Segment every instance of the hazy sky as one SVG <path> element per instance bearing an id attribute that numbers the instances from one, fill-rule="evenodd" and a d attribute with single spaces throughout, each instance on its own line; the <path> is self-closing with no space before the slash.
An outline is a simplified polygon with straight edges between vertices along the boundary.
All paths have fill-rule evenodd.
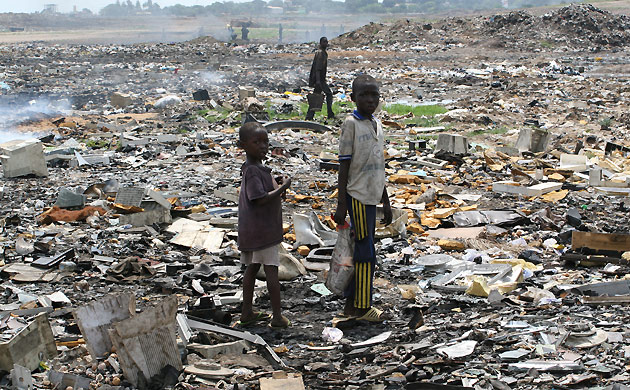
<path id="1" fill-rule="evenodd" d="M 114 0 L 22 0 L 18 1 L 10 0 L 0 0 L 0 12 L 36 12 L 40 11 L 44 8 L 44 4 L 57 4 L 60 12 L 69 12 L 73 10 L 73 6 L 76 5 L 78 9 L 88 8 L 95 12 L 97 12 L 105 6 L 116 1 Z M 168 6 L 176 4 L 191 5 L 199 4 L 204 5 L 211 4 L 215 0 L 153 0 L 154 3 L 157 3 L 161 6 Z M 147 0 L 140 0 L 142 4 Z M 136 0 L 131 0 L 135 4 Z"/>

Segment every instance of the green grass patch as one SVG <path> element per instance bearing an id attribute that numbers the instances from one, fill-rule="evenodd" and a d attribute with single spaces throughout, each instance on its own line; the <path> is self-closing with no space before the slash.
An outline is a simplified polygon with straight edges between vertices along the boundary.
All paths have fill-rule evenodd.
<path id="1" fill-rule="evenodd" d="M 209 122 L 213 123 L 218 122 L 224 120 L 229 116 L 230 112 L 230 111 L 220 108 L 219 109 L 205 110 L 201 110 L 197 113 Z"/>
<path id="2" fill-rule="evenodd" d="M 417 134 L 409 137 L 413 140 L 423 140 L 427 141 L 432 140 L 437 140 L 438 138 L 438 134 Z"/>
<path id="3" fill-rule="evenodd" d="M 411 125 L 419 127 L 436 127 L 442 125 L 439 121 L 439 120 L 434 117 L 415 117 L 413 118 L 408 118 L 404 120 L 403 119 L 403 123 L 407 125 Z"/>
<path id="4" fill-rule="evenodd" d="M 278 28 L 277 26 L 274 28 L 251 28 L 248 37 L 251 39 L 262 39 L 260 40 L 278 39 Z M 239 39 L 241 35 L 239 30 L 237 36 Z M 283 33 L 284 36 L 284 30 Z"/>
<path id="5" fill-rule="evenodd" d="M 345 116 L 345 114 L 351 113 L 354 109 L 354 103 L 347 101 L 333 101 L 333 105 L 332 107 L 333 111 L 336 116 Z M 328 112 L 325 100 L 321 111 L 315 113 L 314 120 L 323 120 L 327 118 Z M 301 107 L 301 111 L 305 117 L 308 109 L 308 104 L 304 103 Z"/>
<path id="6" fill-rule="evenodd" d="M 265 104 L 265 110 L 269 116 L 270 120 L 273 121 L 286 120 L 293 119 L 297 118 L 301 116 L 301 103 L 298 109 L 294 109 L 289 112 L 279 112 L 275 110 L 271 101 L 267 101 Z"/>
<path id="7" fill-rule="evenodd" d="M 262 40 L 266 41 L 277 42 L 279 37 L 278 24 L 272 24 L 264 27 L 249 28 L 250 32 L 248 38 L 252 40 Z M 300 29 L 293 25 L 289 25 L 283 22 L 283 43 L 287 43 L 297 39 L 302 40 L 305 38 L 307 30 L 305 29 Z M 241 32 L 240 28 L 235 30 L 237 34 L 237 39 L 241 39 Z M 319 39 L 319 35 L 309 34 L 313 40 Z M 337 31 L 331 31 L 331 32 L 337 33 Z"/>
<path id="8" fill-rule="evenodd" d="M 106 140 L 95 140 L 92 139 L 85 141 L 86 146 L 93 149 L 100 149 L 109 147 L 110 143 L 110 141 Z"/>
<path id="9" fill-rule="evenodd" d="M 421 116 L 431 117 L 440 114 L 446 113 L 449 110 L 445 107 L 440 105 L 429 105 L 413 106 L 402 104 L 391 104 L 385 106 L 384 110 L 392 115 L 406 115 L 412 112 L 415 117 L 423 117 Z"/>
<path id="10" fill-rule="evenodd" d="M 439 105 L 431 105 L 413 106 L 402 104 L 392 104 L 384 106 L 384 110 L 391 115 L 403 116 L 412 113 L 414 117 L 407 118 L 403 120 L 403 124 L 424 127 L 433 127 L 441 125 L 435 117 L 435 115 L 444 113 L 448 111 L 446 107 Z"/>
<path id="11" fill-rule="evenodd" d="M 612 124 L 612 118 L 608 117 L 609 118 L 605 118 L 599 121 L 599 124 L 602 130 L 606 130 L 609 129 Z"/>
<path id="12" fill-rule="evenodd" d="M 281 113 L 276 111 L 273 107 L 272 103 L 269 101 L 265 103 L 265 111 L 269 114 L 270 120 L 275 121 L 282 120 L 297 119 L 295 118 L 303 119 L 305 118 L 308 110 L 308 103 L 299 103 L 295 109 L 288 113 Z M 350 112 L 353 108 L 353 103 L 346 101 L 333 101 L 333 111 L 336 116 L 342 115 Z M 314 119 L 315 121 L 327 119 L 328 111 L 325 102 L 321 111 L 315 113 Z"/>
<path id="13" fill-rule="evenodd" d="M 506 134 L 509 129 L 505 127 L 498 127 L 494 128 L 482 129 L 469 132 L 466 134 L 469 138 L 470 137 L 487 134 Z"/>
<path id="14" fill-rule="evenodd" d="M 540 46 L 547 49 L 551 49 L 553 47 L 553 43 L 552 43 L 548 41 L 544 40 L 540 42 Z"/>

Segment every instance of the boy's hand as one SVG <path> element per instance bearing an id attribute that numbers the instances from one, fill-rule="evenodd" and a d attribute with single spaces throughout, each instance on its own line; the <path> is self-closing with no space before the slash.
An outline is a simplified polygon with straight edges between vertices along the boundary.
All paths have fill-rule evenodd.
<path id="1" fill-rule="evenodd" d="M 281 198 L 286 201 L 286 195 L 287 197 L 286 191 L 290 186 L 292 181 L 290 177 L 284 176 L 280 176 L 275 179 L 279 184 L 281 184 L 278 190 L 281 191 Z"/>
<path id="2" fill-rule="evenodd" d="M 337 225 L 344 225 L 347 212 L 347 207 L 345 203 L 338 203 L 337 208 L 334 215 L 334 220 Z"/>
<path id="3" fill-rule="evenodd" d="M 384 219 L 381 221 L 385 224 L 383 225 L 388 225 L 392 223 L 393 217 L 392 211 L 391 207 L 389 203 L 386 203 L 383 205 Z"/>
<path id="4" fill-rule="evenodd" d="M 283 177 L 279 177 L 280 181 L 279 182 L 277 178 L 276 180 L 281 186 L 282 190 L 285 190 L 289 188 L 291 184 L 292 180 L 290 177 L 286 176 Z"/>

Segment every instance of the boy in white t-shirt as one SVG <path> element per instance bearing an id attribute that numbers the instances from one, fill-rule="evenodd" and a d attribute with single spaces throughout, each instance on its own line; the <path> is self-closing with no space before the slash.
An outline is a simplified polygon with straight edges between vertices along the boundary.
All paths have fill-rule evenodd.
<path id="1" fill-rule="evenodd" d="M 347 117 L 342 126 L 339 148 L 338 205 L 334 217 L 336 224 L 343 224 L 347 213 L 349 214 L 355 237 L 354 261 L 355 269 L 354 279 L 349 284 L 345 294 L 347 298 L 344 314 L 366 321 L 379 322 L 383 320 L 383 311 L 372 307 L 372 284 L 376 259 L 374 241 L 376 218 L 376 204 L 383 203 L 385 225 L 392 222 L 392 212 L 385 184 L 384 140 L 382 125 L 373 115 L 377 108 L 380 100 L 379 85 L 373 77 L 366 75 L 360 75 L 353 81 L 351 98 L 355 103 L 357 108 L 352 115 Z"/>

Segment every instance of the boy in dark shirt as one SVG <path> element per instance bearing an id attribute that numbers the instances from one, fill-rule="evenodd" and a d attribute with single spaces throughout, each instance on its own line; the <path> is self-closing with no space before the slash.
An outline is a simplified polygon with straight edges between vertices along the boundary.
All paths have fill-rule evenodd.
<path id="1" fill-rule="evenodd" d="M 332 109 L 333 96 L 332 92 L 326 82 L 327 64 L 328 55 L 326 50 L 328 46 L 328 41 L 326 37 L 320 37 L 319 50 L 315 53 L 309 77 L 309 86 L 314 88 L 314 93 L 318 94 L 322 92 L 326 95 L 327 110 L 329 119 L 334 118 L 334 113 Z M 305 120 L 312 120 L 314 116 L 315 112 L 310 106 Z"/>
<path id="2" fill-rule="evenodd" d="M 241 262 L 247 266 L 243 281 L 243 300 L 240 324 L 244 326 L 250 325 L 258 321 L 268 320 L 269 316 L 262 312 L 254 312 L 252 308 L 253 294 L 256 276 L 262 263 L 264 268 L 273 314 L 270 326 L 276 328 L 286 328 L 291 323 L 281 312 L 280 284 L 278 277 L 278 247 L 283 237 L 281 196 L 291 183 L 291 179 L 279 177 L 275 179 L 271 176 L 271 169 L 262 164 L 268 152 L 269 142 L 267 130 L 255 122 L 249 122 L 242 126 L 239 132 L 239 146 L 246 151 L 246 161 L 242 167 L 242 183 L 239 197 L 238 234 L 238 246 L 241 253 Z"/>
<path id="3" fill-rule="evenodd" d="M 380 100 L 379 86 L 373 77 L 361 74 L 353 81 L 351 98 L 355 103 L 357 108 L 354 113 L 346 118 L 342 126 L 339 144 L 338 203 L 334 218 L 337 224 L 345 224 L 346 213 L 350 215 L 354 235 L 355 245 L 353 259 L 355 274 L 345 293 L 347 298 L 344 314 L 362 320 L 377 322 L 384 320 L 383 312 L 372 306 L 372 285 L 376 260 L 374 240 L 376 217 L 376 205 L 382 202 L 386 226 L 392 222 L 392 213 L 385 183 L 384 136 L 381 122 L 372 115 L 377 108 Z"/>

